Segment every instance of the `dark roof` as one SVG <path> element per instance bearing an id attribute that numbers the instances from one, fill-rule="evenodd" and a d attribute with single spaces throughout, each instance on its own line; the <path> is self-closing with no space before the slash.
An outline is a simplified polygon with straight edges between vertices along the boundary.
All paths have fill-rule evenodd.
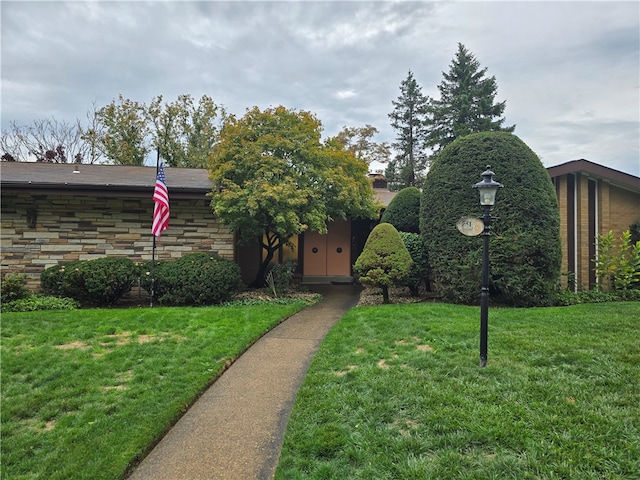
<path id="1" fill-rule="evenodd" d="M 129 197 L 151 196 L 155 184 L 156 168 L 118 165 L 60 164 L 29 162 L 0 162 L 0 181 L 3 192 L 19 191 L 34 194 L 44 194 L 51 193 L 60 194 L 118 196 L 125 194 Z M 209 178 L 207 169 L 165 167 L 166 182 L 171 198 L 203 198 L 213 187 L 213 183 Z M 396 193 L 377 188 L 373 190 L 378 198 L 386 207 Z"/>
<path id="2" fill-rule="evenodd" d="M 595 178 L 607 181 L 617 186 L 640 193 L 640 178 L 599 164 L 594 163 L 584 159 L 570 161 L 563 164 L 547 168 L 548 173 L 552 178 L 568 174 L 583 173 Z"/>
<path id="3" fill-rule="evenodd" d="M 75 164 L 57 164 L 30 162 L 0 162 L 0 179 L 3 191 L 16 189 L 27 190 L 33 193 L 62 193 L 71 191 L 76 194 L 83 192 L 103 195 L 120 194 L 125 191 L 132 196 L 151 195 L 155 184 L 156 168 L 152 167 Z M 201 197 L 211 190 L 213 185 L 206 169 L 176 168 L 165 167 L 166 182 L 172 197 Z"/>

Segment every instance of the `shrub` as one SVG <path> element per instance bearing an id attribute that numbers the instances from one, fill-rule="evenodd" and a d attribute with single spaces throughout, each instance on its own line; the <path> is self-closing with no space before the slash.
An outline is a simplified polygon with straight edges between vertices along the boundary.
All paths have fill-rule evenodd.
<path id="1" fill-rule="evenodd" d="M 71 298 L 61 298 L 39 294 L 35 294 L 28 297 L 15 300 L 2 305 L 2 312 L 24 312 L 48 310 L 73 310 L 79 308 L 80 306 L 79 302 Z"/>
<path id="2" fill-rule="evenodd" d="M 43 292 L 62 297 L 70 297 L 85 305 L 102 306 L 115 304 L 122 296 L 130 291 L 133 283 L 138 277 L 138 269 L 130 259 L 124 258 L 110 258 L 106 257 L 91 260 L 67 262 L 46 269 L 41 276 L 41 284 Z"/>
<path id="3" fill-rule="evenodd" d="M 22 274 L 8 274 L 2 280 L 0 284 L 0 302 L 4 304 L 13 301 L 29 297 L 33 293 L 25 286 L 26 279 L 26 275 Z"/>
<path id="4" fill-rule="evenodd" d="M 404 283 L 409 288 L 412 295 L 418 296 L 420 285 L 425 281 L 427 289 L 429 289 L 428 280 L 428 256 L 421 237 L 418 233 L 402 232 L 398 232 L 413 261 L 409 274 Z"/>
<path id="5" fill-rule="evenodd" d="M 421 194 L 419 189 L 415 187 L 406 187 L 398 192 L 396 196 L 391 201 L 381 217 L 381 223 L 390 223 L 400 232 L 404 232 L 419 233 L 419 222 Z"/>
<path id="6" fill-rule="evenodd" d="M 607 235 L 597 235 L 598 256 L 594 259 L 596 274 L 598 278 L 600 287 L 607 291 L 613 286 L 614 290 L 621 291 L 636 288 L 640 286 L 640 240 L 632 244 L 632 235 L 630 229 L 622 233 L 618 247 L 616 247 L 614 238 L 613 231 L 609 231 Z"/>
<path id="7" fill-rule="evenodd" d="M 76 285 L 76 281 L 81 263 L 80 261 L 70 261 L 61 263 L 47 268 L 41 273 L 40 280 L 42 291 L 52 295 L 67 296 L 67 292 L 71 292 L 75 290 Z"/>
<path id="8" fill-rule="evenodd" d="M 565 306 L 587 303 L 603 303 L 621 301 L 640 301 L 640 290 L 636 289 L 632 289 L 620 291 L 604 291 L 596 289 L 575 292 L 567 290 L 559 291 L 556 298 L 556 305 Z"/>
<path id="9" fill-rule="evenodd" d="M 381 223 L 376 226 L 369 235 L 362 252 L 356 261 L 354 268 L 355 272 L 359 275 L 359 279 L 363 284 L 382 288 L 383 298 L 383 303 L 389 303 L 389 287 L 399 284 L 406 279 L 410 272 L 412 263 L 412 259 L 399 234 L 394 226 L 388 223 Z"/>
<path id="10" fill-rule="evenodd" d="M 278 263 L 271 265 L 270 269 L 267 275 L 267 283 L 273 291 L 275 297 L 279 294 L 286 293 L 290 288 L 291 282 L 293 279 L 295 271 L 295 265 L 291 262 L 287 262 L 285 263 Z"/>
<path id="11" fill-rule="evenodd" d="M 464 303 L 477 303 L 479 299 L 482 256 L 482 237 L 465 237 L 455 230 L 455 223 L 460 217 L 481 214 L 477 192 L 471 187 L 479 180 L 486 165 L 490 165 L 504 188 L 499 190 L 493 214 L 498 218 L 492 223 L 490 254 L 490 291 L 492 299 L 507 305 L 518 306 L 540 306 L 554 304 L 560 277 L 561 246 L 557 197 L 549 175 L 537 156 L 515 135 L 505 132 L 484 132 L 459 138 L 443 149 L 434 161 L 426 178 L 422 195 L 420 220 L 421 231 L 429 256 L 431 287 L 447 300 Z"/>
<path id="12" fill-rule="evenodd" d="M 160 304 L 169 305 L 192 305 L 196 306 L 217 304 L 227 301 L 242 288 L 241 272 L 239 266 L 230 260 L 222 258 L 215 254 L 203 253 L 192 253 L 184 256 L 177 260 L 158 262 L 155 267 L 155 288 L 154 297 Z M 151 276 L 144 274 L 142 283 L 143 287 L 150 292 L 151 286 Z"/>
<path id="13" fill-rule="evenodd" d="M 640 242 L 640 220 L 636 221 L 629 226 L 631 244 L 635 245 L 638 242 Z"/>

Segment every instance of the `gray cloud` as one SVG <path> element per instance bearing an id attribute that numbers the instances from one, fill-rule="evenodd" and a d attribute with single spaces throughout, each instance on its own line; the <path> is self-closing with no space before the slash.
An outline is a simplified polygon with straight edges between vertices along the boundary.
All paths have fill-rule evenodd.
<path id="1" fill-rule="evenodd" d="M 507 100 L 506 124 L 517 124 L 516 132 L 549 166 L 583 157 L 639 176 L 640 172 L 639 74 L 640 70 L 640 5 L 636 2 L 303 2 L 212 2 L 2 1 L 2 129 L 12 121 L 22 124 L 50 116 L 66 121 L 83 120 L 94 101 L 100 107 L 120 95 L 145 103 L 160 94 L 170 101 L 187 92 L 197 98 L 206 93 L 237 116 L 254 105 L 263 108 L 280 105 L 315 112 L 330 136 L 345 126 L 375 125 L 381 132 L 378 140 L 393 141 L 394 134 L 386 117 L 410 68 L 426 95 L 438 96 L 437 88 L 455 53 L 458 41 L 465 44 L 498 81 L 498 100 Z"/>

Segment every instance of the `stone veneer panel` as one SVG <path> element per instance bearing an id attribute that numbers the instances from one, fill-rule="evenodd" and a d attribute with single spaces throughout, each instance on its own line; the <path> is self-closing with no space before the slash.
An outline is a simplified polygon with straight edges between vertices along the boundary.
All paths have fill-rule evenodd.
<path id="1" fill-rule="evenodd" d="M 150 198 L 118 199 L 103 197 L 56 195 L 4 194 L 2 204 L 2 218 L 0 239 L 2 274 L 13 273 L 25 273 L 28 277 L 28 285 L 32 288 L 39 288 L 39 275 L 45 268 L 64 261 L 93 259 L 108 256 L 125 256 L 136 262 L 152 260 L 153 238 L 151 234 L 153 203 Z M 234 259 L 234 234 L 215 218 L 205 198 L 199 200 L 193 199 L 171 199 L 171 215 L 169 227 L 156 242 L 156 260 L 176 258 L 194 252 L 212 252 L 229 259 Z M 27 224 L 27 209 L 35 209 L 37 213 L 36 224 L 32 227 Z"/>

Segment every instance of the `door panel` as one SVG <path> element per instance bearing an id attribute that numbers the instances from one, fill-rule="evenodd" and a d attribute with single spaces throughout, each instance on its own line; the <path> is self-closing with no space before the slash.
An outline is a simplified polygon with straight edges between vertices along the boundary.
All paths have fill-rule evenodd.
<path id="1" fill-rule="evenodd" d="M 327 248 L 327 235 L 322 235 L 316 232 L 305 232 L 304 237 L 304 253 L 303 274 L 311 276 L 323 276 L 327 274 L 326 250 Z"/>
<path id="2" fill-rule="evenodd" d="M 350 256 L 351 258 L 350 239 L 350 221 L 337 221 L 331 223 L 327 241 L 327 275 L 342 275 L 349 276 L 351 273 Z"/>
<path id="3" fill-rule="evenodd" d="M 350 221 L 335 221 L 328 224 L 328 233 L 323 235 L 313 232 L 305 232 L 304 237 L 304 263 L 303 274 L 310 276 L 341 275 L 351 276 L 351 253 L 350 236 L 351 232 Z"/>

